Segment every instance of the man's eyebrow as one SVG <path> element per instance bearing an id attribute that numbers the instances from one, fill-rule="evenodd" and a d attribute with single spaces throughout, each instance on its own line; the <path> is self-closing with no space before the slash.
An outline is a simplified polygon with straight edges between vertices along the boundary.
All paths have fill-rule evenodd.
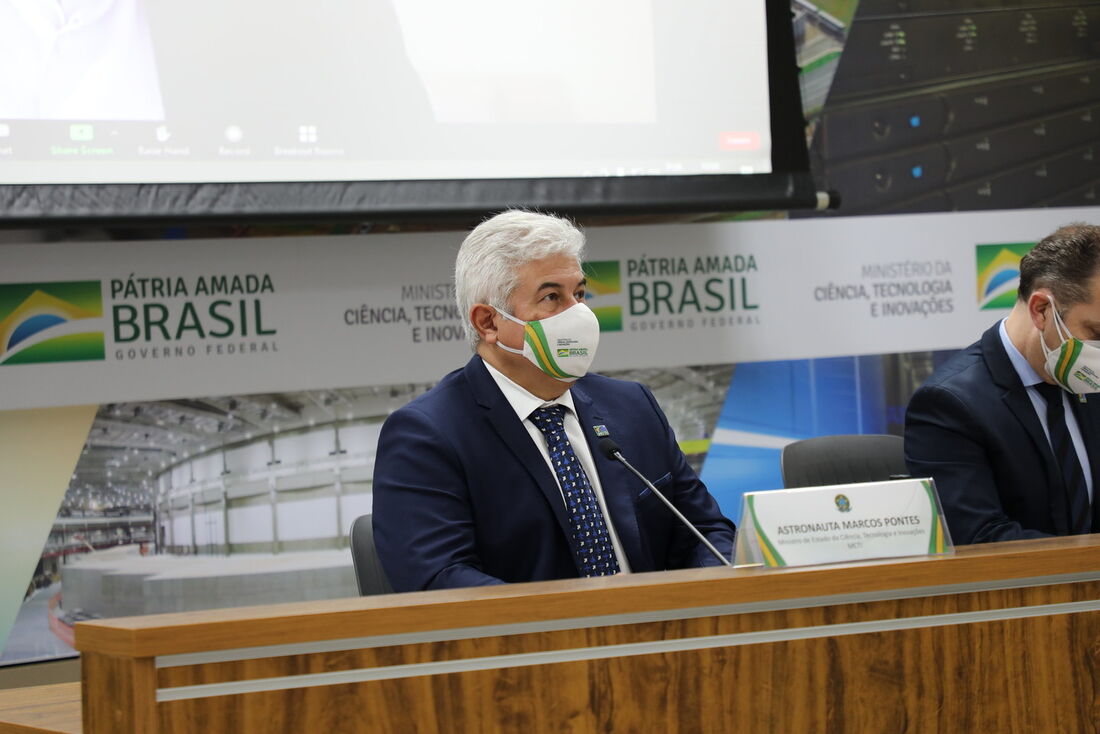
<path id="1" fill-rule="evenodd" d="M 536 292 L 540 292 L 545 289 L 561 289 L 565 287 L 561 284 L 556 282 L 543 282 L 538 288 Z M 583 278 L 578 282 L 577 287 L 583 286 L 587 285 L 587 278 Z"/>

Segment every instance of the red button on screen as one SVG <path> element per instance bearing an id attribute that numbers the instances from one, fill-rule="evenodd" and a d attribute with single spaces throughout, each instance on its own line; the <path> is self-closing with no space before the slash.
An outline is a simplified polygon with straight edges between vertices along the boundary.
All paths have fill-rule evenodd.
<path id="1" fill-rule="evenodd" d="M 724 151 L 756 150 L 760 148 L 761 142 L 760 134 L 753 131 L 729 131 L 720 133 L 720 149 Z"/>

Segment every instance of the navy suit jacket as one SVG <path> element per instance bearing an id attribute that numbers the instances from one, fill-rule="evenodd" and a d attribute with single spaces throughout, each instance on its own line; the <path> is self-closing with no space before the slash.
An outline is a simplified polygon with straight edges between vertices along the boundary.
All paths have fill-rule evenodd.
<path id="1" fill-rule="evenodd" d="M 446 376 L 436 387 L 391 415 L 384 423 L 378 445 L 373 482 L 373 521 L 378 555 L 395 591 L 443 588 L 578 577 L 578 571 L 567 538 L 565 507 L 556 480 L 528 432 L 477 355 L 465 367 Z M 627 456 L 727 558 L 731 554 L 734 528 L 686 461 L 666 419 L 649 390 L 641 385 L 591 374 L 574 383 L 571 390 L 576 412 L 592 453 L 610 517 L 632 572 L 710 565 L 718 563 L 645 485 L 618 463 L 607 459 L 596 448 L 593 426 L 604 425 Z"/>
<path id="2" fill-rule="evenodd" d="M 1001 341 L 998 324 L 993 326 L 974 344 L 959 352 L 937 370 L 913 395 L 905 417 L 905 454 L 910 473 L 915 477 L 934 477 L 954 543 L 965 544 L 1069 534 L 1068 507 L 1063 480 L 1035 409 Z M 1082 432 L 1092 471 L 1093 490 L 1100 491 L 1100 394 L 1083 403 L 1072 397 L 1070 401 Z M 1093 502 L 1094 519 L 1100 505 Z"/>

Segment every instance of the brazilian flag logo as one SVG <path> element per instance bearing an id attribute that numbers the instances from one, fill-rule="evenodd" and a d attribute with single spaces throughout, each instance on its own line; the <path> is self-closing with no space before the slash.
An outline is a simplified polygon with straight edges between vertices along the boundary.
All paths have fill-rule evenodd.
<path id="1" fill-rule="evenodd" d="M 584 263 L 583 271 L 587 280 L 586 291 L 586 302 L 599 321 L 601 332 L 623 331 L 622 305 L 611 305 L 620 300 L 622 290 L 620 261 L 614 260 L 606 261 L 589 261 Z"/>
<path id="2" fill-rule="evenodd" d="M 0 365 L 103 360 L 105 356 L 104 327 L 101 281 L 65 281 L 61 282 L 5 284 L 0 285 Z"/>
<path id="3" fill-rule="evenodd" d="M 981 310 L 1012 308 L 1016 301 L 1020 275 L 1020 264 L 1023 256 L 1034 247 L 1036 243 L 1009 243 L 1005 244 L 982 244 L 976 246 L 977 299 Z"/>

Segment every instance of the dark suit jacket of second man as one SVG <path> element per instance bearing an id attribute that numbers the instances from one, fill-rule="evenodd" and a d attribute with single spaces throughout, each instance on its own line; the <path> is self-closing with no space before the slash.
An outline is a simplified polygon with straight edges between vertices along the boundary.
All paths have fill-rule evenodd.
<path id="1" fill-rule="evenodd" d="M 906 414 L 905 451 L 910 473 L 916 477 L 934 477 L 952 537 L 956 545 L 1068 534 L 1070 528 L 1064 482 L 1032 402 L 1002 343 L 997 323 L 976 342 L 947 361 L 913 395 Z M 1100 491 L 1100 394 L 1083 403 L 1073 396 L 1070 401 L 1086 443 L 1094 491 Z M 1093 501 L 1095 519 L 1100 503 Z"/>

